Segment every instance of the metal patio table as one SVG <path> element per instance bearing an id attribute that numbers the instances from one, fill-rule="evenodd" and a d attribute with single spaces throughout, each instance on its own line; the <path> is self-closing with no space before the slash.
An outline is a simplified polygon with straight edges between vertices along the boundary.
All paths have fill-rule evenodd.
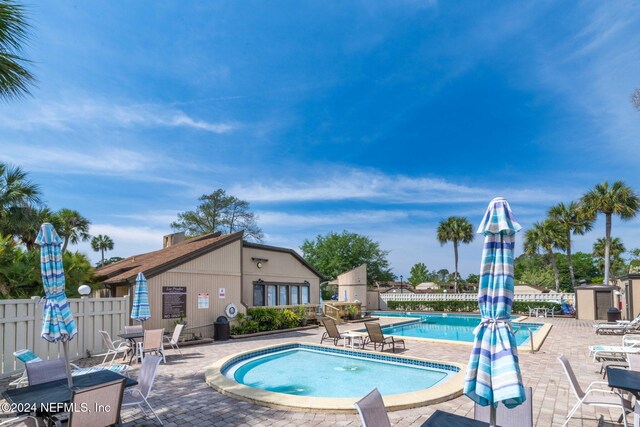
<path id="1" fill-rule="evenodd" d="M 484 422 L 438 410 L 421 425 L 421 427 L 453 427 L 451 426 L 460 427 L 489 427 L 489 423 Z"/>
<path id="2" fill-rule="evenodd" d="M 118 334 L 118 337 L 128 340 L 131 345 L 131 355 L 129 361 L 130 366 L 136 354 L 137 350 L 137 346 L 136 339 L 144 339 L 144 332 L 134 332 L 132 333 L 126 333 Z"/>
<path id="3" fill-rule="evenodd" d="M 607 375 L 608 385 L 613 388 L 617 388 L 626 391 L 631 392 L 636 398 L 634 409 L 634 427 L 640 427 L 640 406 L 639 402 L 640 398 L 640 371 L 634 371 L 626 369 L 607 367 Z"/>

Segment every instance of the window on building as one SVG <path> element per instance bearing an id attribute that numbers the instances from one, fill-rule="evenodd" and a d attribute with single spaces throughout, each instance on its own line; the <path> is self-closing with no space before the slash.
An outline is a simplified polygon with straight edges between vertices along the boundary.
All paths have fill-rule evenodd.
<path id="1" fill-rule="evenodd" d="M 253 305 L 256 306 L 264 306 L 265 304 L 265 286 L 260 284 L 256 284 L 255 286 L 254 284 Z"/>
<path id="2" fill-rule="evenodd" d="M 280 285 L 279 288 L 279 297 L 277 306 L 278 305 L 289 305 L 289 300 L 288 296 L 289 292 L 289 286 L 285 285 Z"/>
<path id="3" fill-rule="evenodd" d="M 254 282 L 253 297 L 253 306 L 276 306 L 289 305 L 310 304 L 310 286 L 306 284 L 266 284 L 263 282 Z"/>
<path id="4" fill-rule="evenodd" d="M 273 306 L 278 305 L 277 302 L 277 287 L 274 285 L 268 285 L 267 296 L 267 306 Z"/>
<path id="5" fill-rule="evenodd" d="M 309 286 L 302 286 L 300 287 L 301 291 L 301 304 L 308 304 L 310 303 L 309 294 Z"/>

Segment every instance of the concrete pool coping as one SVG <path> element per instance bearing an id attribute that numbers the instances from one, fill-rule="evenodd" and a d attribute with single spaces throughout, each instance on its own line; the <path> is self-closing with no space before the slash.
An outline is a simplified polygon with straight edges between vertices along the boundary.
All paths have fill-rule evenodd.
<path id="1" fill-rule="evenodd" d="M 354 403 L 364 396 L 345 398 L 298 396 L 273 392 L 246 386 L 224 376 L 221 371 L 224 365 L 233 359 L 265 350 L 275 349 L 291 345 L 298 345 L 308 347 L 315 347 L 322 351 L 326 346 L 295 341 L 282 344 L 268 346 L 230 355 L 217 361 L 206 369 L 205 374 L 206 383 L 221 394 L 245 401 L 274 408 L 311 412 L 352 413 L 357 413 Z M 365 355 L 382 354 L 399 359 L 421 361 L 452 366 L 460 370 L 456 373 L 451 374 L 448 380 L 431 388 L 412 392 L 385 396 L 383 398 L 387 411 L 395 411 L 419 407 L 447 401 L 462 395 L 466 366 L 459 363 L 406 356 L 398 354 L 374 352 L 365 350 L 348 348 L 348 352 Z M 389 379 L 393 381 L 398 379 Z"/>
<path id="2" fill-rule="evenodd" d="M 552 324 L 540 322 L 524 321 L 531 318 L 524 316 L 520 316 L 512 320 L 515 326 L 519 323 L 534 323 L 541 326 L 531 337 L 532 341 L 526 342 L 518 346 L 518 351 L 525 352 L 538 352 L 552 328 Z M 471 347 L 473 342 L 428 338 L 414 337 L 408 336 L 392 335 L 406 341 L 418 341 L 466 346 Z M 383 327 L 392 326 L 396 326 L 422 320 L 418 317 L 385 316 L 382 314 L 376 314 L 381 318 L 383 318 L 388 321 Z M 350 330 L 349 333 L 357 333 L 367 337 L 367 331 Z M 402 319 L 397 322 L 391 322 L 390 319 Z M 388 336 L 393 334 L 384 334 Z M 459 313 L 464 315 L 467 313 Z"/>

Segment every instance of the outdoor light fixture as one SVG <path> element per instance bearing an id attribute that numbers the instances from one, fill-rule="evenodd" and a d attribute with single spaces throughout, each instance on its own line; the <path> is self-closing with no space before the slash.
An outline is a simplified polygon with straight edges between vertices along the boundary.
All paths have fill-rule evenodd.
<path id="1" fill-rule="evenodd" d="M 83 296 L 86 296 L 90 294 L 91 290 L 91 288 L 87 285 L 80 285 L 78 289 L 78 293 Z"/>
<path id="2" fill-rule="evenodd" d="M 257 263 L 256 265 L 258 269 L 263 267 L 263 263 L 268 262 L 268 259 L 264 258 L 252 257 L 251 260 Z"/>

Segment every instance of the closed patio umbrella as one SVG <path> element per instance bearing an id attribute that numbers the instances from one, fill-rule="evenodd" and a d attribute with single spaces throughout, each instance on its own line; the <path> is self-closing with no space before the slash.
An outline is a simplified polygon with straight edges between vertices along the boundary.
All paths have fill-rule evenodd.
<path id="1" fill-rule="evenodd" d="M 41 273 L 46 301 L 44 307 L 43 319 L 42 338 L 52 343 L 62 342 L 64 355 L 66 362 L 68 385 L 72 388 L 72 380 L 68 354 L 68 342 L 77 335 L 77 328 L 70 309 L 65 292 L 65 278 L 62 260 L 61 246 L 63 242 L 51 224 L 45 222 L 41 227 L 35 242 L 40 246 L 41 258 Z"/>
<path id="2" fill-rule="evenodd" d="M 136 284 L 131 315 L 132 320 L 143 322 L 151 317 L 150 311 L 147 281 L 143 273 L 139 272 L 136 278 Z"/>
<path id="3" fill-rule="evenodd" d="M 464 393 L 473 400 L 483 406 L 491 405 L 491 414 L 490 425 L 495 426 L 495 408 L 501 400 L 507 407 L 512 408 L 524 402 L 526 398 L 518 362 L 517 345 L 510 320 L 514 289 L 514 270 L 513 263 L 515 235 L 521 228 L 514 216 L 506 199 L 496 197 L 490 203 L 477 232 L 485 235 L 482 258 L 478 296 L 478 303 L 482 318 L 480 325 L 474 331 L 475 336 L 464 387 Z"/>

